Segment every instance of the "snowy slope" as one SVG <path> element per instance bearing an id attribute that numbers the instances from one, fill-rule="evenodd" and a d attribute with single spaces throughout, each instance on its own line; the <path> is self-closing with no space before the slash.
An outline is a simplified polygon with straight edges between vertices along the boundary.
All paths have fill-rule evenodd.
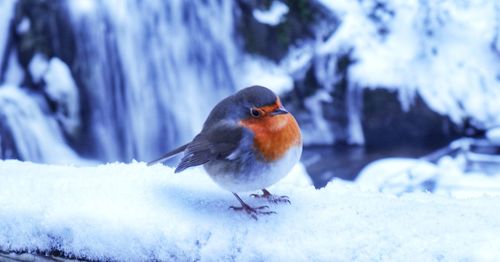
<path id="1" fill-rule="evenodd" d="M 424 261 L 493 260 L 500 257 L 500 224 L 499 197 L 481 198 L 462 200 L 426 194 L 411 194 L 399 198 L 386 194 L 363 192 L 354 186 L 335 181 L 319 191 L 309 185 L 302 167 L 297 165 L 290 176 L 270 189 L 273 193 L 289 195 L 293 205 L 270 206 L 278 214 L 262 217 L 257 221 L 227 208 L 237 203 L 232 195 L 219 188 L 198 168 L 174 175 L 171 168 L 159 165 L 148 167 L 143 163 L 123 164 L 110 164 L 93 167 L 55 166 L 9 161 L 0 162 L 0 249 L 4 251 L 60 250 L 77 257 L 95 259 L 140 260 L 154 259 L 165 260 L 197 260 L 212 261 L 221 260 L 256 261 Z M 242 194 L 251 205 L 265 204 L 259 200 L 253 200 Z"/>

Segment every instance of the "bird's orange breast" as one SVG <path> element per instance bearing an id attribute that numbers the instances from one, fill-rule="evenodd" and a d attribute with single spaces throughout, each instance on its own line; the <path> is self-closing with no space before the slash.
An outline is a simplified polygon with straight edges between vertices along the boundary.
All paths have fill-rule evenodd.
<path id="1" fill-rule="evenodd" d="M 240 124 L 250 129 L 254 132 L 254 145 L 266 161 L 276 161 L 283 157 L 292 146 L 296 146 L 301 144 L 301 136 L 300 129 L 294 117 L 290 114 L 282 114 L 284 115 L 266 116 L 260 119 L 255 119 L 251 118 L 240 121 Z"/>

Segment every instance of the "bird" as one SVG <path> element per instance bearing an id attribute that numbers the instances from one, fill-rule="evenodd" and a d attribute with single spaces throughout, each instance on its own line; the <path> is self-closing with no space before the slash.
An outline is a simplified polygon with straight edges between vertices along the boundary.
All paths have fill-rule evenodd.
<path id="1" fill-rule="evenodd" d="M 175 174 L 191 167 L 202 165 L 211 179 L 222 188 L 232 193 L 242 206 L 230 206 L 231 209 L 244 211 L 256 220 L 258 215 L 276 213 L 268 210 L 268 206 L 253 207 L 244 202 L 237 193 L 261 190 L 262 194 L 251 194 L 252 197 L 265 199 L 272 203 L 290 203 L 288 196 L 277 196 L 270 193 L 266 188 L 276 183 L 288 174 L 294 165 L 299 161 L 302 151 L 302 137 L 300 128 L 294 116 L 284 108 L 278 95 L 266 87 L 255 85 L 243 89 L 223 99 L 212 109 L 204 123 L 200 132 L 189 142 L 165 154 L 158 159 L 147 163 L 153 166 L 183 152 L 183 156 L 175 170 Z"/>

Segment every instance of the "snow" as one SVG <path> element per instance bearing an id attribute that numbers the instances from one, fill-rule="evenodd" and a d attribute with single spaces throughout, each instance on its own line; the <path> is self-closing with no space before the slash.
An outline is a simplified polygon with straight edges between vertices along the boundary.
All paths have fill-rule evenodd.
<path id="1" fill-rule="evenodd" d="M 500 144 L 500 127 L 490 128 L 486 133 L 486 137 L 491 141 L 497 144 Z"/>
<path id="2" fill-rule="evenodd" d="M 31 23 L 29 19 L 25 17 L 24 17 L 19 24 L 16 29 L 17 33 L 21 35 L 22 34 L 24 34 L 28 32 L 31 26 Z"/>
<path id="3" fill-rule="evenodd" d="M 70 69 L 63 61 L 55 57 L 50 59 L 43 77 L 46 84 L 45 91 L 47 95 L 52 101 L 56 102 L 58 106 L 56 114 L 56 118 L 61 124 L 66 133 L 72 134 L 76 134 L 80 126 L 80 105 L 78 89 L 73 79 Z"/>
<path id="4" fill-rule="evenodd" d="M 273 26 L 275 26 L 279 24 L 279 23 L 283 21 L 285 15 L 288 13 L 289 9 L 287 5 L 279 1 L 273 1 L 269 10 L 261 10 L 257 9 L 253 11 L 253 15 L 255 19 L 261 23 L 266 24 Z"/>
<path id="5" fill-rule="evenodd" d="M 239 73 L 240 76 L 237 80 L 237 86 L 244 88 L 249 86 L 258 85 L 264 86 L 270 89 L 277 94 L 280 95 L 292 90 L 294 85 L 293 80 L 286 70 L 278 66 L 271 61 L 253 56 L 246 56 L 241 63 L 241 68 L 234 69 Z"/>
<path id="6" fill-rule="evenodd" d="M 44 55 L 39 53 L 36 53 L 31 60 L 28 67 L 30 75 L 31 75 L 34 82 L 36 83 L 40 81 L 47 70 L 48 70 L 49 62 L 48 58 Z"/>
<path id="7" fill-rule="evenodd" d="M 448 156 L 442 158 L 435 164 L 423 160 L 404 158 L 391 158 L 375 161 L 364 168 L 357 177 L 356 182 L 362 189 L 369 191 L 379 191 L 396 194 L 401 194 L 409 192 L 423 192 L 431 190 L 438 195 L 450 196 L 461 199 L 493 196 L 500 197 L 500 170 L 489 174 L 475 170 L 467 171 L 466 167 L 467 163 L 467 155 L 459 155 L 455 158 Z"/>
<path id="8" fill-rule="evenodd" d="M 160 165 L 148 167 L 145 163 L 116 163 L 89 167 L 43 165 L 11 160 L 0 162 L 0 251 L 46 251 L 55 249 L 80 258 L 103 260 L 227 260 L 250 261 L 260 260 L 273 261 L 389 261 L 413 259 L 419 261 L 491 260 L 499 256 L 500 226 L 499 197 L 487 197 L 463 200 L 421 193 L 409 194 L 401 197 L 375 192 L 367 192 L 345 182 L 333 181 L 321 190 L 314 189 L 306 178 L 303 168 L 298 164 L 290 175 L 270 189 L 273 193 L 290 196 L 292 205 L 270 205 L 277 214 L 261 217 L 256 221 L 244 214 L 229 210 L 228 206 L 238 204 L 234 196 L 215 185 L 201 169 L 190 169 L 181 174 L 174 174 L 172 168 Z M 267 203 L 241 194 L 244 200 L 255 206 Z"/>
<path id="9" fill-rule="evenodd" d="M 419 93 L 431 108 L 439 113 L 449 115 L 457 124 L 469 116 L 476 122 L 487 126 L 500 123 L 500 107 L 496 104 L 500 97 L 500 81 L 497 76 L 500 69 L 498 53 L 493 47 L 499 34 L 498 17 L 500 10 L 498 1 L 399 1 L 395 0 L 384 2 L 381 8 L 376 8 L 377 1 L 321 0 L 323 4 L 328 7 L 341 18 L 341 24 L 335 33 L 326 41 L 317 43 L 316 53 L 320 58 L 353 49 L 353 57 L 357 62 L 349 68 L 349 76 L 353 85 L 375 88 L 379 87 L 396 88 L 400 91 L 400 96 L 405 108 L 409 106 L 415 93 Z M 385 29 L 385 34 L 379 33 Z"/>

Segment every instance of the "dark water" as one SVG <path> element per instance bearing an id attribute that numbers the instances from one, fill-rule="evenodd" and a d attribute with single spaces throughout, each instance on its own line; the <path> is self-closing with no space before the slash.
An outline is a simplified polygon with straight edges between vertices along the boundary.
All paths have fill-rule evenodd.
<path id="1" fill-rule="evenodd" d="M 307 170 L 316 188 L 324 187 L 328 182 L 334 178 L 338 178 L 351 181 L 355 179 L 358 174 L 365 166 L 374 161 L 379 159 L 391 157 L 406 157 L 417 158 L 429 154 L 442 146 L 440 145 L 426 147 L 416 146 L 405 146 L 379 149 L 371 149 L 360 146 L 340 145 L 332 146 L 311 146 L 305 147 L 301 159 Z"/>

